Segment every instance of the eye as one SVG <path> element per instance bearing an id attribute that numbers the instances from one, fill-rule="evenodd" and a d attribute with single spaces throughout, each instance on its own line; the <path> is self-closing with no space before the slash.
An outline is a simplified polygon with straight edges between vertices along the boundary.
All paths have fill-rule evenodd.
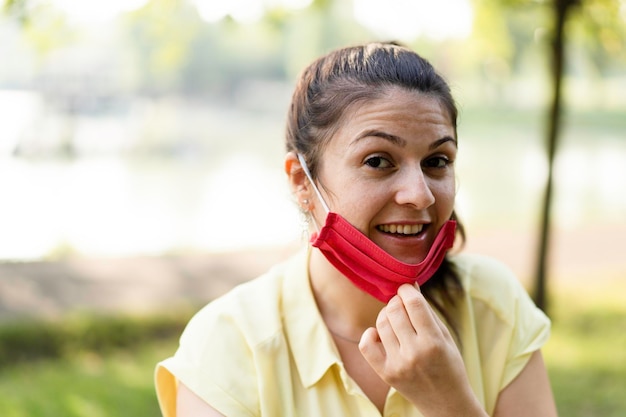
<path id="1" fill-rule="evenodd" d="M 430 168 L 444 168 L 453 162 L 448 159 L 448 158 L 440 156 L 436 156 L 438 157 L 433 157 L 428 159 L 424 162 L 424 166 Z"/>
<path id="2" fill-rule="evenodd" d="M 364 163 L 369 166 L 373 168 L 379 169 L 383 169 L 392 167 L 392 163 L 387 159 L 381 156 L 373 156 L 367 158 Z"/>

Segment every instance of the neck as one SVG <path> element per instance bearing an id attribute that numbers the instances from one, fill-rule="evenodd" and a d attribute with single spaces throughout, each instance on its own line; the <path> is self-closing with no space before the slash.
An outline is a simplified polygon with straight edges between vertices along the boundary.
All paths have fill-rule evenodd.
<path id="1" fill-rule="evenodd" d="M 358 341 L 365 330 L 370 327 L 374 327 L 378 314 L 385 304 L 359 289 L 353 283 L 330 264 L 319 250 L 313 248 L 309 259 L 309 271 L 312 290 L 320 313 L 331 333 L 344 340 Z"/>

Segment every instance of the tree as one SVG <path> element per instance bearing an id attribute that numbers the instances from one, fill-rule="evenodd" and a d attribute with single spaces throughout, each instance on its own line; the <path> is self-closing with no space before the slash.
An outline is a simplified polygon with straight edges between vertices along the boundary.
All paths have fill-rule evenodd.
<path id="1" fill-rule="evenodd" d="M 577 19 L 582 26 L 589 28 L 587 35 L 600 40 L 593 49 L 592 60 L 596 62 L 600 61 L 607 65 L 608 61 L 607 57 L 616 53 L 623 58 L 626 31 L 623 17 L 620 17 L 619 2 L 607 0 L 552 0 L 551 9 L 554 27 L 551 34 L 549 52 L 551 60 L 550 75 L 552 86 L 552 96 L 548 114 L 546 134 L 546 141 L 548 164 L 548 175 L 542 202 L 535 288 L 533 294 L 537 305 L 545 311 L 548 309 L 547 285 L 547 268 L 550 238 L 551 210 L 554 186 L 553 181 L 554 160 L 558 149 L 562 122 L 563 106 L 563 77 L 566 70 L 566 49 L 570 44 L 566 29 L 575 10 L 579 12 Z"/>
<path id="2" fill-rule="evenodd" d="M 591 62 L 595 64 L 600 74 L 608 74 L 611 67 L 624 62 L 626 55 L 626 28 L 624 12 L 620 10 L 620 2 L 613 0 L 527 0 L 481 0 L 477 7 L 501 7 L 516 9 L 521 7 L 548 6 L 551 27 L 547 39 L 549 43 L 547 50 L 551 95 L 546 114 L 546 138 L 545 142 L 548 165 L 548 170 L 545 187 L 541 204 L 535 280 L 533 294 L 535 301 L 540 308 L 547 312 L 548 306 L 547 288 L 548 278 L 547 274 L 551 233 L 551 213 L 554 190 L 554 161 L 558 152 L 562 126 L 562 118 L 564 106 L 563 93 L 563 79 L 569 68 L 566 61 L 568 49 L 575 44 L 581 50 L 585 52 Z"/>
<path id="3" fill-rule="evenodd" d="M 579 0 L 553 0 L 552 9 L 554 21 L 554 27 L 552 32 L 550 53 L 551 61 L 550 76 L 552 84 L 552 101 L 549 109 L 546 140 L 548 164 L 548 171 L 541 212 L 536 281 L 534 295 L 535 301 L 539 307 L 545 311 L 548 307 L 547 293 L 547 263 L 550 238 L 551 209 L 553 197 L 553 183 L 554 161 L 560 137 L 562 112 L 562 93 L 563 75 L 565 63 L 564 53 L 566 44 L 565 37 L 565 26 L 572 7 L 577 4 Z"/>

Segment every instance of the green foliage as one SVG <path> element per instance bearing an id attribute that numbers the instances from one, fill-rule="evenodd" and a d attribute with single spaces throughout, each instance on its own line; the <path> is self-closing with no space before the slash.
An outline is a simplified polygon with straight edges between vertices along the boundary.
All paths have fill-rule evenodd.
<path id="1" fill-rule="evenodd" d="M 68 26 L 65 16 L 51 5 L 45 2 L 38 2 L 23 0 L 8 0 L 4 6 L 4 14 L 21 23 L 24 38 L 32 48 L 36 51 L 39 56 L 44 56 L 49 53 L 74 41 L 79 37 L 77 31 Z"/>
<path id="2" fill-rule="evenodd" d="M 152 379 L 155 364 L 160 360 L 172 354 L 176 346 L 176 340 L 171 338 L 164 341 L 157 341 L 126 350 L 115 349 L 105 354 L 90 352 L 81 352 L 62 359 L 24 363 L 14 366 L 0 368 L 0 414 L 4 417 L 110 417 L 160 416 Z"/>
<path id="3" fill-rule="evenodd" d="M 623 394 L 626 390 L 626 306 L 620 301 L 614 300 L 613 289 L 599 294 L 590 302 L 588 298 L 589 293 L 573 293 L 561 294 L 554 304 L 555 311 L 553 336 L 544 351 L 560 415 L 571 417 L 600 416 L 605 417 L 620 417 L 626 414 L 626 398 Z"/>
<path id="4" fill-rule="evenodd" d="M 29 14 L 26 7 L 28 2 L 27 0 L 5 0 L 2 10 L 3 13 L 14 18 L 22 23 L 26 23 L 28 20 L 28 16 Z"/>
<path id="5" fill-rule="evenodd" d="M 0 325 L 0 367 L 41 359 L 66 358 L 84 352 L 106 353 L 119 348 L 132 348 L 151 341 L 179 335 L 188 316 L 179 314 L 165 317 L 115 317 L 84 315 L 76 315 L 60 321 L 43 321 L 11 322 Z"/>
<path id="6" fill-rule="evenodd" d="M 115 77 L 124 78 L 124 92 L 154 95 L 173 94 L 200 95 L 220 93 L 232 94 L 248 78 L 293 79 L 304 65 L 320 54 L 336 47 L 375 39 L 374 35 L 354 20 L 346 3 L 332 0 L 315 0 L 306 9 L 294 10 L 277 6 L 270 7 L 260 22 L 242 24 L 230 19 L 210 23 L 203 21 L 191 1 L 151 0 L 144 7 L 121 16 L 115 27 L 117 40 L 99 53 L 106 60 L 117 64 Z M 454 73 L 454 79 L 471 78 L 471 82 L 500 85 L 516 77 L 543 74 L 549 64 L 541 62 L 546 53 L 552 27 L 552 9 L 555 2 L 547 0 L 474 0 L 474 29 L 469 39 L 437 41 L 421 38 L 406 43 L 414 45 L 440 66 L 446 66 L 446 73 Z M 604 77 L 621 74 L 626 63 L 626 14 L 622 0 L 580 0 L 570 15 L 567 33 L 569 73 Z M 44 2 L 33 0 L 5 0 L 4 15 L 22 23 L 21 37 L 40 55 L 74 44 L 88 41 L 79 29 L 70 25 L 61 11 Z"/>
<path id="7" fill-rule="evenodd" d="M 626 2 L 615 0 L 587 0 L 581 2 L 580 6 L 575 9 L 570 24 L 569 31 L 571 39 L 590 60 L 593 66 L 593 70 L 587 71 L 593 75 L 606 77 L 623 73 L 623 67 L 626 63 Z"/>
<path id="8" fill-rule="evenodd" d="M 159 415 L 153 384 L 154 364 L 175 352 L 179 333 L 191 313 L 186 310 L 168 318 L 118 318 L 88 317 L 70 320 L 68 324 L 25 324 L 0 327 L 0 340 L 5 349 L 0 369 L 0 413 L 3 417 L 106 416 L 126 417 Z M 560 415 L 571 417 L 620 417 L 626 414 L 626 348 L 626 307 L 618 294 L 623 294 L 623 288 L 612 286 L 600 290 L 556 292 L 553 319 L 553 334 L 544 351 Z M 5 343 L 11 327 L 14 349 L 44 343 L 48 351 L 32 352 L 28 358 L 11 351 L 12 364 L 7 363 Z M 41 354 L 57 359 L 42 360 Z"/>
<path id="9" fill-rule="evenodd" d="M 626 8 L 623 1 L 617 0 L 476 0 L 474 4 L 476 9 L 476 37 L 485 38 L 488 45 L 499 49 L 506 54 L 518 56 L 538 41 L 545 42 L 549 40 L 542 35 L 551 32 L 557 3 L 567 3 L 571 6 L 568 15 L 566 38 L 571 59 L 580 61 L 583 55 L 592 62 L 595 73 L 602 76 L 608 76 L 615 73 L 626 64 Z M 513 50 L 501 48 L 508 42 L 514 46 Z M 485 50 L 486 57 L 490 55 L 489 51 Z M 499 53 L 500 58 L 507 56 Z"/>
<path id="10" fill-rule="evenodd" d="M 190 45 L 200 31 L 201 21 L 194 8 L 186 2 L 180 2 L 169 0 L 151 0 L 146 6 L 131 13 L 123 19 L 123 35 L 127 40 L 126 46 L 138 67 L 141 77 L 137 81 L 140 91 L 154 93 L 169 91 L 180 87 L 180 80 L 178 76 L 181 69 L 188 60 L 192 52 Z"/>

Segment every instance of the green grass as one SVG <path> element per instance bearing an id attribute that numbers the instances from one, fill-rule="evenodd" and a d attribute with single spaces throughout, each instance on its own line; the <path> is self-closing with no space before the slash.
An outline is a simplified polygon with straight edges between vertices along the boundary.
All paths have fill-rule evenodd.
<path id="1" fill-rule="evenodd" d="M 153 372 L 155 363 L 173 353 L 177 344 L 177 335 L 158 333 L 141 328 L 173 328 L 170 319 L 163 320 L 167 325 L 155 325 L 156 321 L 131 319 L 123 327 L 117 317 L 109 327 L 103 318 L 94 320 L 97 331 L 91 330 L 92 338 L 85 338 L 86 345 L 79 346 L 79 333 L 87 329 L 83 320 L 59 327 L 64 335 L 74 335 L 68 348 L 58 349 L 58 343 L 51 344 L 59 356 L 54 360 L 51 353 L 40 358 L 17 356 L 16 363 L 5 362 L 0 368 L 0 417 L 75 417 L 125 416 L 160 417 L 153 386 Z M 553 333 L 544 353 L 561 417 L 624 417 L 626 413 L 626 306 L 621 300 L 623 292 L 614 287 L 592 293 L 585 291 L 559 292 L 552 301 Z M 115 343 L 103 343 L 101 337 L 93 339 L 93 334 L 118 333 L 120 328 L 126 329 L 123 337 L 118 335 Z M 186 312 L 177 317 L 181 326 L 188 316 Z M 49 327 L 44 337 L 49 338 L 56 333 Z M 30 328 L 27 340 L 32 341 L 34 337 Z M 3 335 L 0 330 L 0 343 Z"/>
<path id="2" fill-rule="evenodd" d="M 102 417 L 160 416 L 152 379 L 155 363 L 174 352 L 180 332 L 191 314 L 189 309 L 182 309 L 173 315 L 144 317 L 126 316 L 71 315 L 60 321 L 33 321 L 6 323 L 0 326 L 0 417 Z"/>
<path id="3" fill-rule="evenodd" d="M 152 376 L 155 363 L 171 354 L 175 348 L 175 340 L 164 340 L 131 350 L 117 350 L 105 356 L 85 351 L 70 357 L 53 360 L 35 361 L 7 367 L 0 372 L 0 414 L 4 417 L 123 417 L 129 416 L 156 417 L 160 416 L 152 381 Z"/>
<path id="4" fill-rule="evenodd" d="M 626 303 L 615 294 L 625 294 L 621 288 L 613 288 L 612 292 L 590 294 L 584 291 L 561 294 L 554 306 L 552 338 L 544 349 L 544 354 L 549 371 L 558 408 L 561 416 L 570 417 L 622 417 L 626 415 Z"/>
<path id="5" fill-rule="evenodd" d="M 56 321 L 39 321 L 33 320 L 12 322 L 0 325 L 0 367 L 46 358 L 70 357 L 84 351 L 98 352 L 103 355 L 114 349 L 135 347 L 151 341 L 179 335 L 191 313 L 186 309 L 167 316 L 140 317 L 136 316 L 104 316 L 89 314 L 75 314 Z"/>

